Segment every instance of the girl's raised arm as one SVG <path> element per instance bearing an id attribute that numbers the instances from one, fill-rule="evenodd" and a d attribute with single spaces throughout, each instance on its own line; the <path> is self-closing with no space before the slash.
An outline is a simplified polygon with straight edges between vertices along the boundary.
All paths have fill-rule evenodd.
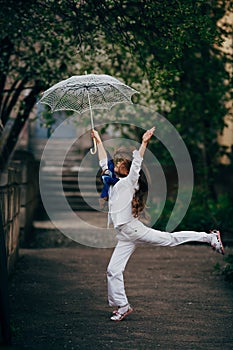
<path id="1" fill-rule="evenodd" d="M 143 134 L 142 139 L 142 143 L 139 149 L 140 156 L 143 158 L 145 151 L 149 141 L 151 138 L 155 130 L 155 127 L 153 127 L 149 130 L 148 130 Z"/>

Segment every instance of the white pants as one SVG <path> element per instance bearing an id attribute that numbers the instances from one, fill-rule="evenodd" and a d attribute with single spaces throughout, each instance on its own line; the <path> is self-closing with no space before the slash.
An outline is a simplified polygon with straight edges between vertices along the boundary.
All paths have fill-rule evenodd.
<path id="1" fill-rule="evenodd" d="M 108 300 L 110 306 L 123 306 L 129 303 L 125 292 L 123 275 L 127 262 L 138 244 L 149 243 L 158 246 L 168 246 L 172 247 L 184 243 L 193 241 L 206 243 L 210 243 L 211 235 L 204 232 L 187 231 L 183 231 L 171 233 L 155 230 L 147 227 L 135 218 L 135 220 L 116 229 L 117 233 L 118 242 L 113 253 L 107 269 L 108 291 Z"/>

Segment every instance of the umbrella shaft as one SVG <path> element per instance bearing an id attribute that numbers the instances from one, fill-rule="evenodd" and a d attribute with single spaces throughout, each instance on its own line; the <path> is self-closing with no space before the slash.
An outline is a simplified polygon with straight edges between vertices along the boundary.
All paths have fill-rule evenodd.
<path id="1" fill-rule="evenodd" d="M 91 104 L 90 99 L 89 92 L 87 91 L 88 100 L 89 104 L 90 111 L 91 123 L 91 127 L 93 131 L 94 128 L 94 124 L 92 112 Z"/>

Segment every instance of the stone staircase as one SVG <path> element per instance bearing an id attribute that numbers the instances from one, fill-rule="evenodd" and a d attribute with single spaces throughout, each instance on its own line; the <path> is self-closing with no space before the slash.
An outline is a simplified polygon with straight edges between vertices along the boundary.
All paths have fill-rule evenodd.
<path id="1" fill-rule="evenodd" d="M 59 138 L 48 141 L 53 152 L 47 154 L 45 159 L 43 153 L 48 139 L 34 139 L 30 146 L 31 151 L 40 163 L 40 178 L 43 182 L 43 191 L 46 190 L 50 199 L 53 203 L 53 208 L 62 219 L 64 216 L 63 207 L 59 199 L 58 189 L 62 179 L 63 194 L 73 212 L 81 219 L 97 227 L 106 227 L 107 215 L 104 211 L 100 212 L 99 207 L 99 195 L 102 185 L 98 175 L 99 168 L 97 156 L 91 156 L 89 150 L 80 150 L 75 140 Z M 42 201 L 41 201 L 34 220 L 34 227 L 37 234 L 45 230 L 50 231 L 55 229 L 46 212 Z M 68 150 L 62 165 L 62 174 L 61 171 L 61 154 L 64 154 L 64 150 Z M 57 233 L 58 237 L 52 239 L 57 241 L 60 240 L 64 246 L 64 239 Z M 47 242 L 45 245 L 50 246 L 55 244 Z"/>
<path id="2" fill-rule="evenodd" d="M 97 157 L 91 161 L 87 159 L 82 167 L 81 164 L 86 151 L 79 151 L 75 143 L 73 145 L 69 150 L 70 139 L 53 139 L 52 144 L 53 150 L 50 157 L 46 156 L 46 162 L 41 164 L 40 173 L 43 177 L 43 181 L 47 183 L 50 190 L 50 196 L 53 188 L 55 194 L 56 192 L 57 183 L 60 181 L 60 171 L 55 169 L 59 166 L 61 150 L 69 149 L 64 161 L 62 171 L 62 181 L 64 193 L 74 212 L 87 211 L 95 212 L 98 207 L 98 201 L 97 190 L 100 190 L 101 184 L 98 180 L 95 183 L 91 177 L 94 173 L 93 165 L 95 169 L 98 164 Z M 31 150 L 38 161 L 41 160 L 43 151 L 46 144 L 47 139 L 36 139 L 31 146 Z"/>

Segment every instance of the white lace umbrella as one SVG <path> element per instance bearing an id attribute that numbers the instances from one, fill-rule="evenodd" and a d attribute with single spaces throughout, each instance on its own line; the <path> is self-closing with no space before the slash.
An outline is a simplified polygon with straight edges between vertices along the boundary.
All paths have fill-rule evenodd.
<path id="1" fill-rule="evenodd" d="M 71 110 L 81 114 L 90 109 L 91 124 L 91 128 L 94 129 L 94 125 L 92 109 L 109 109 L 116 104 L 125 102 L 132 103 L 131 98 L 133 94 L 138 93 L 137 91 L 114 78 L 108 75 L 85 74 L 87 75 L 73 76 L 54 85 L 43 93 L 41 100 L 39 102 L 49 105 L 51 108 L 52 112 L 63 110 Z M 96 144 L 94 138 L 94 149 L 90 149 L 92 154 L 96 154 Z"/>

